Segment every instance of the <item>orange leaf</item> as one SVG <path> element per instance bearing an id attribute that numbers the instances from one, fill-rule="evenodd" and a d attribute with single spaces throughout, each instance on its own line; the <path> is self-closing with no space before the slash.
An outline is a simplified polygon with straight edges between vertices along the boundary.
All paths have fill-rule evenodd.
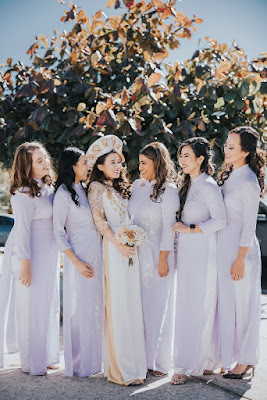
<path id="1" fill-rule="evenodd" d="M 102 17 L 103 13 L 103 11 L 101 10 L 99 11 L 95 14 L 95 18 L 98 19 Z"/>
<path id="2" fill-rule="evenodd" d="M 44 35 L 40 35 L 40 40 L 45 47 L 48 48 L 49 48 L 48 42 L 47 41 Z"/>
<path id="3" fill-rule="evenodd" d="M 160 7 L 164 8 L 165 7 L 165 3 L 163 1 L 159 0 L 152 0 L 152 2 L 155 8 L 156 7 Z"/>
<path id="4" fill-rule="evenodd" d="M 216 139 L 217 138 L 214 138 L 209 141 L 211 147 L 213 147 L 215 143 Z"/>
<path id="5" fill-rule="evenodd" d="M 174 81 L 177 82 L 178 82 L 180 77 L 182 74 L 182 69 L 180 65 L 178 65 L 180 64 L 176 65 L 176 71 L 174 75 Z"/>
<path id="6" fill-rule="evenodd" d="M 107 108 L 110 109 L 114 107 L 113 101 L 111 97 L 110 96 L 107 100 Z"/>
<path id="7" fill-rule="evenodd" d="M 223 61 L 218 68 L 215 75 L 217 76 L 223 73 L 230 71 L 230 70 L 232 66 L 232 64 L 230 60 L 225 60 L 227 61 Z"/>
<path id="8" fill-rule="evenodd" d="M 228 48 L 226 43 L 222 43 L 224 44 L 219 44 L 219 49 L 221 53 L 225 53 L 227 51 L 227 47 Z"/>
<path id="9" fill-rule="evenodd" d="M 153 57 L 154 60 L 159 61 L 163 60 L 164 58 L 168 57 L 169 53 L 166 49 L 163 49 L 163 51 L 155 54 Z"/>
<path id="10" fill-rule="evenodd" d="M 82 102 L 83 103 L 79 103 L 77 107 L 77 111 L 80 112 L 84 111 L 86 108 L 86 104 Z"/>
<path id="11" fill-rule="evenodd" d="M 176 20 L 180 20 L 179 21 L 183 19 L 184 19 L 184 14 L 181 12 L 177 12 L 176 15 Z"/>
<path id="12" fill-rule="evenodd" d="M 6 81 L 10 81 L 9 80 L 11 76 L 11 73 L 10 72 L 6 72 L 3 79 Z"/>
<path id="13" fill-rule="evenodd" d="M 109 17 L 109 22 L 112 29 L 117 29 L 120 25 L 120 23 L 121 19 L 119 18 L 120 17 L 114 16 L 110 18 Z"/>
<path id="14" fill-rule="evenodd" d="M 77 52 L 73 51 L 70 53 L 70 54 L 69 58 L 71 62 L 76 63 L 78 61 L 79 55 Z"/>
<path id="15" fill-rule="evenodd" d="M 188 28 L 184 28 L 184 33 L 186 38 L 191 39 L 192 34 L 190 30 Z"/>
<path id="16" fill-rule="evenodd" d="M 106 4 L 107 8 L 109 8 L 114 5 L 115 5 L 117 0 L 108 0 Z"/>
<path id="17" fill-rule="evenodd" d="M 101 114 L 101 112 L 107 109 L 107 105 L 106 104 L 102 102 L 98 102 L 96 106 L 96 114 L 99 114 L 97 115 Z"/>
<path id="18" fill-rule="evenodd" d="M 165 7 L 163 11 L 162 11 L 160 16 L 162 19 L 166 19 L 167 18 L 171 15 L 171 11 L 170 7 Z"/>
<path id="19" fill-rule="evenodd" d="M 216 50 L 217 48 L 217 40 L 215 39 L 210 39 L 210 41 L 209 39 L 212 50 Z"/>
<path id="20" fill-rule="evenodd" d="M 7 59 L 7 63 L 9 67 L 12 63 L 12 59 L 10 57 Z"/>
<path id="21" fill-rule="evenodd" d="M 129 101 L 128 92 L 127 90 L 123 90 L 122 92 L 121 101 L 122 106 L 126 105 L 128 102 Z"/>
<path id="22" fill-rule="evenodd" d="M 205 123 L 201 120 L 199 124 L 198 125 L 198 130 L 199 128 L 202 132 L 206 130 Z"/>
<path id="23" fill-rule="evenodd" d="M 193 21 L 198 24 L 199 24 L 203 23 L 203 19 L 199 18 L 197 18 Z"/>
<path id="24" fill-rule="evenodd" d="M 80 10 L 80 12 L 78 14 L 76 20 L 77 18 L 77 21 L 81 22 L 85 22 L 86 20 L 86 15 L 84 10 Z"/>
<path id="25" fill-rule="evenodd" d="M 155 85 L 162 77 L 163 76 L 159 73 L 155 73 L 157 72 L 153 73 L 149 76 L 149 77 L 147 81 L 148 88 L 149 87 L 151 87 Z"/>
<path id="26" fill-rule="evenodd" d="M 123 0 L 124 3 L 127 8 L 131 8 L 133 6 L 134 2 L 134 0 Z"/>

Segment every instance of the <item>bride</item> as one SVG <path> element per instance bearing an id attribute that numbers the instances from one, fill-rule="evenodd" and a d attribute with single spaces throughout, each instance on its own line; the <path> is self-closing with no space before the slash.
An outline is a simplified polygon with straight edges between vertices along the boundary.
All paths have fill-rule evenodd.
<path id="1" fill-rule="evenodd" d="M 143 321 L 141 300 L 139 266 L 138 258 L 133 248 L 119 243 L 114 236 L 116 229 L 128 218 L 128 200 L 130 196 L 130 186 L 123 167 L 124 157 L 122 153 L 122 142 L 116 135 L 108 135 L 98 139 L 89 147 L 87 154 L 92 171 L 90 176 L 88 197 L 96 227 L 103 237 L 104 241 L 104 269 L 105 291 L 105 347 L 104 374 L 108 377 L 108 381 L 126 386 L 132 384 L 141 384 L 146 376 L 146 364 Z M 129 266 L 129 257 L 133 258 L 133 265 Z"/>

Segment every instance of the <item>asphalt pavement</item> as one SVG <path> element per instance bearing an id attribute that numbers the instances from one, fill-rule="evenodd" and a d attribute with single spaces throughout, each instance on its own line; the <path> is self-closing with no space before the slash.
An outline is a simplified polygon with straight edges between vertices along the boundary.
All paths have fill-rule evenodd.
<path id="1" fill-rule="evenodd" d="M 123 387 L 106 381 L 102 374 L 89 378 L 80 378 L 76 377 L 70 378 L 65 377 L 62 340 L 62 325 L 61 332 L 60 371 L 49 371 L 47 376 L 37 377 L 27 375 L 21 371 L 18 354 L 5 355 L 5 369 L 0 371 L 0 400 L 99 400 L 120 400 L 124 399 L 151 400 L 169 400 L 173 399 L 186 400 L 235 400 L 239 399 L 254 400 L 267 400 L 267 295 L 262 294 L 262 313 L 260 333 L 260 359 L 255 371 L 255 376 L 248 375 L 244 380 L 226 380 L 220 375 L 216 374 L 208 376 L 190 377 L 184 385 L 174 386 L 170 384 L 172 370 L 167 377 L 155 378 L 149 372 L 144 385 Z M 265 294 L 267 288 L 264 280 Z"/>

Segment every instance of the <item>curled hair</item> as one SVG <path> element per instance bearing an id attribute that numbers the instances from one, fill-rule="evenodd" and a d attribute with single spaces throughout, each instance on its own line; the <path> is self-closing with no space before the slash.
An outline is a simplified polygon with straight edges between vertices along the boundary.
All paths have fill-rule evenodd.
<path id="1" fill-rule="evenodd" d="M 156 182 L 154 186 L 153 191 L 150 197 L 155 202 L 160 198 L 160 194 L 164 193 L 166 187 L 166 183 L 173 182 L 171 183 L 176 183 L 177 179 L 177 175 L 175 169 L 173 161 L 172 161 L 168 150 L 165 145 L 159 142 L 153 142 L 148 144 L 140 150 L 139 155 L 143 155 L 149 159 L 153 161 Z"/>
<path id="2" fill-rule="evenodd" d="M 64 184 L 66 188 L 69 192 L 74 203 L 78 206 L 80 205 L 78 199 L 79 197 L 73 187 L 73 183 L 75 182 L 75 174 L 73 168 L 74 165 L 76 165 L 79 159 L 84 153 L 83 151 L 75 147 L 68 147 L 61 152 L 59 156 L 58 163 L 58 178 L 55 184 L 55 190 L 57 190 L 61 184 Z"/>
<path id="3" fill-rule="evenodd" d="M 193 137 L 185 141 L 179 146 L 177 155 L 178 159 L 181 154 L 182 150 L 185 146 L 190 146 L 198 159 L 201 156 L 205 157 L 200 167 L 200 171 L 203 173 L 204 172 L 208 175 L 213 175 L 214 171 L 213 158 L 213 152 L 209 143 L 208 140 L 203 137 Z M 178 212 L 176 217 L 177 221 L 181 220 L 181 217 L 184 207 L 189 190 L 191 184 L 190 175 L 183 172 L 182 171 L 179 175 L 180 180 L 178 186 L 180 198 L 180 208 Z"/>
<path id="4" fill-rule="evenodd" d="M 230 131 L 229 134 L 234 133 L 238 134 L 240 137 L 240 142 L 242 151 L 249 153 L 246 158 L 246 162 L 256 175 L 260 186 L 261 192 L 260 194 L 263 198 L 264 190 L 265 168 L 265 152 L 257 147 L 258 140 L 260 136 L 257 131 L 253 128 L 249 126 L 241 126 Z M 218 175 L 218 185 L 222 186 L 229 177 L 233 169 L 233 166 L 228 164 L 224 163 Z"/>
<path id="5" fill-rule="evenodd" d="M 51 158 L 44 146 L 40 143 L 36 141 L 32 142 L 25 142 L 18 146 L 15 152 L 15 154 L 11 172 L 10 190 L 10 194 L 14 195 L 16 190 L 23 188 L 30 188 L 28 193 L 30 197 L 40 196 L 40 186 L 37 181 L 33 178 L 32 173 L 32 155 L 35 150 L 43 149 L 46 153 L 48 158 L 51 163 Z M 49 185 L 53 184 L 52 183 L 53 172 L 51 168 L 49 175 L 45 175 L 42 179 L 43 182 Z"/>
<path id="6" fill-rule="evenodd" d="M 115 190 L 119 192 L 122 197 L 126 199 L 129 199 L 131 195 L 130 187 L 130 183 L 128 177 L 127 178 L 126 168 L 122 166 L 121 172 L 119 178 L 113 180 L 113 186 Z M 107 182 L 107 178 L 102 171 L 99 170 L 98 165 L 103 165 L 107 156 L 110 154 L 115 153 L 119 155 L 120 156 L 118 152 L 116 150 L 112 150 L 112 151 L 99 157 L 96 161 L 93 168 L 89 178 L 89 186 L 91 182 L 96 181 L 100 182 L 101 183 L 105 183 L 106 180 Z"/>

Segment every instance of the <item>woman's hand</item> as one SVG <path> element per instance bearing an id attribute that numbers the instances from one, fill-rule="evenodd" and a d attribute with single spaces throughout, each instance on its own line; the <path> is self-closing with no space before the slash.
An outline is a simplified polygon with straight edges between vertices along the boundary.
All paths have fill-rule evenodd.
<path id="1" fill-rule="evenodd" d="M 191 227 L 187 226 L 181 222 L 178 222 L 173 225 L 172 229 L 174 233 L 190 233 L 190 228 Z"/>
<path id="2" fill-rule="evenodd" d="M 124 245 L 120 243 L 119 242 L 116 246 L 118 250 L 125 258 L 129 258 L 134 256 L 135 254 L 135 248 L 133 247 L 127 246 L 129 245 Z"/>
<path id="3" fill-rule="evenodd" d="M 22 259 L 20 260 L 21 268 L 19 278 L 20 282 L 27 287 L 29 287 L 31 283 L 31 273 L 30 260 L 26 259 Z"/>
<path id="4" fill-rule="evenodd" d="M 169 268 L 168 264 L 167 259 L 161 259 L 160 257 L 158 264 L 158 272 L 160 277 L 165 277 L 167 276 L 169 272 Z"/>
<path id="5" fill-rule="evenodd" d="M 237 281 L 242 279 L 244 276 L 245 263 L 245 259 L 243 258 L 237 257 L 233 264 L 232 265 L 230 272 L 233 280 Z"/>
<path id="6" fill-rule="evenodd" d="M 80 260 L 76 262 L 75 265 L 76 268 L 79 273 L 86 278 L 93 278 L 95 275 L 94 269 L 87 263 Z"/>

